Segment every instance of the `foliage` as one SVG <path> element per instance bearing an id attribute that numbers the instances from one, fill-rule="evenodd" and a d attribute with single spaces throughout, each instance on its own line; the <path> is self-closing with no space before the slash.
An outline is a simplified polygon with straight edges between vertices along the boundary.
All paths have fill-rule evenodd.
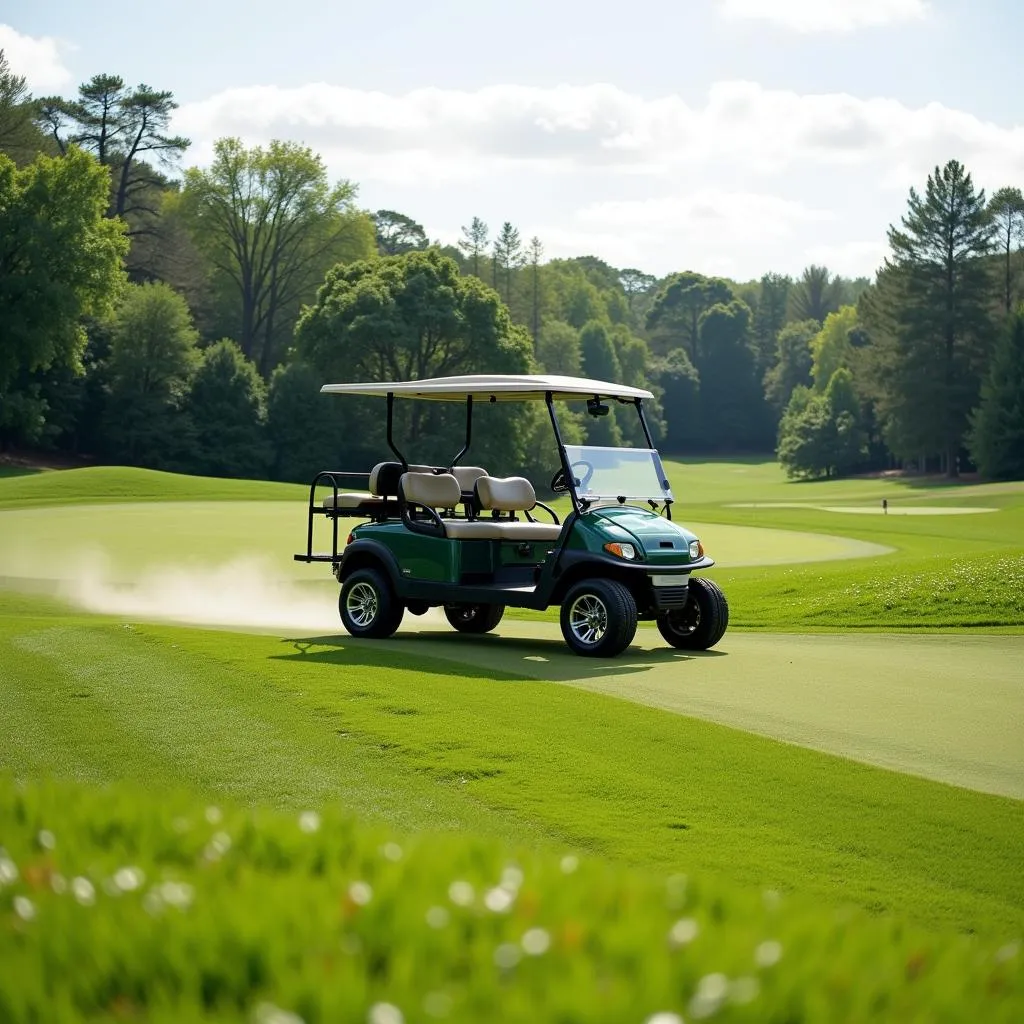
<path id="1" fill-rule="evenodd" d="M 64 159 L 41 156 L 20 171 L 10 159 L 0 153 L 0 338 L 0 400 L 18 373 L 60 365 L 77 368 L 87 338 L 80 322 L 85 315 L 101 316 L 109 311 L 124 280 L 120 262 L 128 246 L 121 225 L 102 219 L 107 197 L 106 172 L 86 153 L 72 149 Z"/>
<path id="2" fill-rule="evenodd" d="M 297 352 L 327 380 L 338 382 L 357 380 L 406 380 L 470 373 L 528 373 L 534 366 L 531 341 L 523 329 L 513 324 L 498 295 L 475 277 L 461 275 L 456 263 L 433 249 L 335 267 L 328 275 L 314 305 L 306 309 L 296 329 Z M 396 439 L 417 445 L 416 460 L 443 463 L 461 447 L 465 431 L 465 410 L 445 403 L 408 402 L 396 410 Z M 524 446 L 539 420 L 535 409 L 498 407 L 481 409 L 474 427 L 474 449 L 493 464 L 521 468 L 526 457 Z M 363 426 L 352 434 L 375 439 L 378 450 L 384 450 L 382 410 L 350 400 L 346 405 Z"/>
<path id="3" fill-rule="evenodd" d="M 129 285 L 113 323 L 108 369 L 110 392 L 104 431 L 108 453 L 116 460 L 159 468 L 179 465 L 189 444 L 189 424 L 183 413 L 192 376 L 200 359 L 196 346 L 197 338 L 186 302 L 166 284 Z"/>
<path id="4" fill-rule="evenodd" d="M 233 296 L 238 340 L 243 353 L 258 364 L 263 375 L 268 377 L 283 352 L 284 313 L 311 295 L 326 268 L 339 260 L 366 256 L 369 242 L 366 218 L 352 207 L 356 188 L 346 180 L 330 186 L 322 159 L 309 149 L 290 142 L 273 141 L 266 149 L 258 146 L 246 150 L 239 139 L 229 138 L 216 142 L 214 159 L 208 170 L 193 168 L 186 172 L 182 196 L 183 210 L 197 241 L 220 276 L 222 284 Z"/>
<path id="5" fill-rule="evenodd" d="M 850 472 L 861 462 L 866 454 L 866 438 L 861 423 L 861 411 L 853 386 L 852 374 L 842 366 L 833 373 L 823 394 L 799 385 L 794 389 L 779 429 L 778 459 L 790 476 L 816 477 L 821 476 L 830 477 Z"/>
<path id="6" fill-rule="evenodd" d="M 841 368 L 851 368 L 851 348 L 850 335 L 858 327 L 856 306 L 843 306 L 838 310 L 827 315 L 821 328 L 811 342 L 813 359 L 812 372 L 815 388 L 819 391 L 824 391 L 832 379 L 834 373 Z"/>
<path id="7" fill-rule="evenodd" d="M 346 428 L 352 427 L 343 404 L 331 396 L 319 394 L 324 380 L 308 363 L 295 360 L 276 368 L 269 383 L 267 406 L 267 432 L 272 449 L 271 476 L 275 480 L 309 483 L 320 470 L 369 466 L 376 462 L 381 450 L 370 445 L 360 448 L 356 442 L 359 435 L 346 437 Z M 344 465 L 347 458 L 352 465 Z"/>
<path id="8" fill-rule="evenodd" d="M 998 244 L 1003 253 L 1004 273 L 1004 301 L 1007 314 L 1011 311 L 1013 303 L 1013 276 L 1012 258 L 1015 247 L 1018 252 L 1024 250 L 1024 194 L 1019 187 L 1004 187 L 995 192 L 989 203 L 988 211 L 996 226 Z"/>
<path id="9" fill-rule="evenodd" d="M 967 429 L 969 412 L 975 406 L 993 332 L 990 308 L 992 282 L 988 265 L 983 258 L 992 251 L 994 226 L 986 211 L 984 192 L 976 192 L 971 177 L 956 160 L 929 175 L 924 197 L 912 188 L 902 228 L 891 227 L 888 234 L 892 252 L 880 277 L 878 291 L 863 304 L 872 338 L 877 402 L 890 448 L 902 458 L 939 454 L 949 475 L 956 475 L 958 456 Z"/>
<path id="10" fill-rule="evenodd" d="M 734 298 L 733 290 L 727 282 L 717 278 L 708 278 L 691 270 L 669 277 L 658 293 L 646 317 L 646 328 L 654 333 L 662 352 L 682 345 L 693 364 L 699 365 L 700 359 L 698 353 L 700 319 L 712 306 L 729 304 Z"/>
<path id="11" fill-rule="evenodd" d="M 664 411 L 663 444 L 667 452 L 681 453 L 693 450 L 701 441 L 700 388 L 700 377 L 683 348 L 672 350 L 667 356 L 654 359 L 651 368 L 651 376 L 661 392 L 661 401 Z"/>
<path id="12" fill-rule="evenodd" d="M 793 317 L 798 320 L 814 320 L 822 325 L 829 313 L 838 309 L 840 302 L 838 291 L 838 279 L 834 279 L 826 266 L 810 265 L 803 272 L 801 277 L 794 286 L 791 293 L 791 302 Z"/>
<path id="13" fill-rule="evenodd" d="M 711 879 L 645 875 L 572 854 L 538 853 L 477 839 L 434 836 L 412 839 L 329 809 L 287 813 L 205 801 L 175 790 L 155 800 L 135 783 L 104 791 L 77 783 L 53 782 L 16 786 L 7 778 L 0 789 L 0 818 L 10 845 L 3 862 L 16 877 L 4 900 L 11 923 L 3 937 L 5 965 L 20 984 L 2 989 L 3 1018 L 16 1024 L 45 1017 L 60 1022 L 128 1014 L 150 1018 L 299 1021 L 416 1019 L 418 1012 L 451 1020 L 566 1021 L 702 1017 L 721 1012 L 738 1021 L 865 1019 L 881 1004 L 901 1018 L 979 1015 L 1009 1021 L 1024 1003 L 1019 956 L 991 940 L 965 942 L 949 930 L 936 934 L 860 913 L 838 917 L 801 900 L 765 899 Z M 298 950 L 334 950 L 330 956 L 305 957 L 302 971 L 294 969 Z"/>
<path id="14" fill-rule="evenodd" d="M 266 436 L 266 387 L 252 362 L 246 359 L 235 342 L 225 339 L 204 350 L 190 384 L 184 407 L 191 421 L 192 435 L 187 458 L 189 471 L 202 475 L 257 478 L 267 474 L 270 461 L 270 451 Z"/>
<path id="15" fill-rule="evenodd" d="M 767 400 L 780 412 L 788 403 L 794 389 L 798 386 L 810 386 L 812 382 L 811 368 L 813 364 L 812 341 L 818 333 L 819 325 L 814 319 L 788 323 L 779 333 L 777 339 L 777 352 L 774 366 L 765 375 L 765 392 Z"/>
<path id="16" fill-rule="evenodd" d="M 969 440 L 971 456 L 983 476 L 995 479 L 1024 479 L 1024 304 L 1011 316 L 995 347 L 987 376 L 982 387 L 980 404 L 972 417 L 972 427 Z"/>
<path id="17" fill-rule="evenodd" d="M 702 443 L 706 450 L 756 450 L 764 446 L 767 411 L 761 384 L 756 375 L 756 361 L 750 338 L 751 311 L 745 303 L 734 299 L 726 305 L 717 303 L 701 315 L 698 326 L 698 353 L 696 368 L 699 374 Z"/>
<path id="18" fill-rule="evenodd" d="M 578 377 L 583 375 L 583 365 L 580 341 L 580 332 L 563 320 L 544 320 L 536 347 L 536 356 L 541 368 L 547 373 Z"/>
<path id="19" fill-rule="evenodd" d="M 469 270 L 474 276 L 481 277 L 481 261 L 487 254 L 489 230 L 488 225 L 478 217 L 474 216 L 469 227 L 462 226 L 462 236 L 458 243 L 459 247 L 464 253 L 469 265 Z"/>
<path id="20" fill-rule="evenodd" d="M 591 379 L 618 383 L 623 376 L 616 349 L 609 331 L 601 321 L 595 320 L 585 325 L 580 333 L 580 347 L 584 377 Z M 585 421 L 588 445 L 618 446 L 623 443 L 622 433 L 617 421 L 617 410 L 611 406 L 606 416 L 588 416 Z"/>
<path id="21" fill-rule="evenodd" d="M 45 139 L 35 124 L 37 106 L 28 90 L 25 77 L 14 74 L 2 48 L 0 48 L 0 154 L 6 154 L 20 166 L 29 162 L 46 149 Z"/>
<path id="22" fill-rule="evenodd" d="M 72 144 L 94 153 L 100 164 L 112 169 L 112 188 L 109 215 L 125 218 L 129 221 L 129 235 L 145 231 L 157 211 L 152 204 L 152 187 L 163 184 L 163 179 L 153 173 L 144 161 L 151 159 L 172 166 L 191 144 L 187 138 L 168 134 L 171 117 L 177 106 L 170 91 L 158 91 L 144 84 L 130 90 L 119 75 L 100 74 L 80 86 L 76 100 L 68 101 L 58 97 L 49 97 L 41 101 L 43 123 L 47 124 L 62 153 Z"/>
<path id="23" fill-rule="evenodd" d="M 427 248 L 428 241 L 423 227 L 409 216 L 390 210 L 378 210 L 374 216 L 377 250 L 382 255 L 394 255 L 405 252 Z"/>
<path id="24" fill-rule="evenodd" d="M 766 273 L 760 280 L 755 303 L 753 307 L 753 322 L 752 333 L 754 348 L 757 355 L 758 372 L 762 378 L 774 366 L 778 347 L 778 338 L 786 323 L 787 306 L 792 283 L 788 276 L 775 273 Z"/>

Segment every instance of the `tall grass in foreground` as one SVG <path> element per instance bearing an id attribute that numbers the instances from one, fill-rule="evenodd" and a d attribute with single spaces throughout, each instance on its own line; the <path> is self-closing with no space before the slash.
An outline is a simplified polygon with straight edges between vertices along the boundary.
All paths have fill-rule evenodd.
<path id="1" fill-rule="evenodd" d="M 785 1021 L 1019 1020 L 1024 1014 L 1024 974 L 1018 935 L 992 943 L 954 932 L 931 933 L 884 918 L 738 891 L 678 874 L 665 878 L 614 867 L 602 860 L 512 851 L 495 843 L 463 836 L 404 838 L 330 811 L 287 813 L 203 805 L 185 794 L 152 794 L 124 785 L 101 789 L 70 783 L 20 783 L 3 776 L 0 786 L 0 1019 L 6 1022 L 210 1019 L 285 1024 L 337 1021 L 621 1021 L 677 1024 L 682 1019 Z"/>

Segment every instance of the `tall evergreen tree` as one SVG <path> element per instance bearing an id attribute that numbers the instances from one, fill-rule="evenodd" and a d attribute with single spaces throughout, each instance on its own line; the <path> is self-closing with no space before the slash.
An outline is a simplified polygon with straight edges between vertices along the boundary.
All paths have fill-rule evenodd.
<path id="1" fill-rule="evenodd" d="M 840 302 L 839 288 L 840 278 L 833 279 L 827 266 L 809 265 L 804 271 L 792 291 L 792 311 L 795 319 L 812 319 L 823 323 L 828 314 L 838 309 Z"/>
<path id="2" fill-rule="evenodd" d="M 998 190 L 993 196 L 989 205 L 989 212 L 996 225 L 999 246 L 1003 253 L 1004 269 L 1004 300 L 1006 312 L 1010 314 L 1013 304 L 1013 275 L 1012 264 L 1014 251 L 1024 251 L 1024 195 L 1019 188 L 1007 187 Z"/>
<path id="3" fill-rule="evenodd" d="M 888 235 L 891 252 L 883 269 L 882 302 L 872 304 L 886 322 L 876 345 L 880 353 L 879 406 L 887 422 L 886 439 L 897 456 L 907 458 L 940 454 L 947 475 L 958 474 L 957 458 L 967 430 L 969 413 L 977 402 L 981 376 L 993 334 L 989 310 L 992 281 L 985 257 L 993 250 L 995 227 L 987 212 L 984 191 L 976 191 L 970 175 L 958 161 L 952 160 L 929 176 L 923 198 L 912 187 L 901 229 L 891 225 Z"/>
<path id="4" fill-rule="evenodd" d="M 1024 480 L 1024 303 L 1010 318 L 995 347 L 988 374 L 982 388 L 980 405 L 973 416 L 969 443 L 971 455 L 981 474 L 986 478 Z"/>
<path id="5" fill-rule="evenodd" d="M 513 271 L 523 266 L 524 262 L 520 232 L 509 222 L 505 222 L 502 226 L 494 247 L 496 266 L 495 275 L 500 271 L 504 281 L 504 297 L 506 305 L 511 305 L 511 285 Z"/>
<path id="6" fill-rule="evenodd" d="M 463 226 L 461 230 L 463 236 L 458 243 L 459 248 L 465 253 L 470 265 L 470 270 L 473 275 L 479 278 L 481 260 L 487 252 L 489 229 L 487 224 L 478 217 L 474 216 L 469 227 Z"/>
<path id="7" fill-rule="evenodd" d="M 526 253 L 526 257 L 531 269 L 531 334 L 536 349 L 539 340 L 541 319 L 540 262 L 543 253 L 543 245 L 538 237 L 534 236 L 530 241 Z"/>

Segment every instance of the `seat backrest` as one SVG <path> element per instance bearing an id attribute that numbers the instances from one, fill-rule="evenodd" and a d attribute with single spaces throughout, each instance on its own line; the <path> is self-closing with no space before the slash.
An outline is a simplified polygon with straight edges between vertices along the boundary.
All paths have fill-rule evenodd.
<path id="1" fill-rule="evenodd" d="M 485 476 L 478 479 L 475 486 L 477 499 L 482 509 L 501 511 L 527 511 L 536 507 L 536 494 L 530 481 L 522 477 L 497 478 Z"/>
<path id="2" fill-rule="evenodd" d="M 370 473 L 369 480 L 369 490 L 371 494 L 381 497 L 396 497 L 398 493 L 399 481 L 404 472 L 431 472 L 432 467 L 422 466 L 409 466 L 407 471 L 400 462 L 383 462 L 374 466 Z"/>
<path id="3" fill-rule="evenodd" d="M 461 489 L 455 476 L 449 473 L 435 474 L 427 472 L 406 472 L 400 479 L 401 494 L 406 501 L 437 509 L 445 509 L 454 508 L 461 500 Z"/>
<path id="4" fill-rule="evenodd" d="M 455 466 L 451 471 L 458 481 L 462 490 L 466 492 L 470 492 L 474 490 L 474 485 L 478 479 L 487 475 L 486 470 L 480 467 L 472 466 Z"/>

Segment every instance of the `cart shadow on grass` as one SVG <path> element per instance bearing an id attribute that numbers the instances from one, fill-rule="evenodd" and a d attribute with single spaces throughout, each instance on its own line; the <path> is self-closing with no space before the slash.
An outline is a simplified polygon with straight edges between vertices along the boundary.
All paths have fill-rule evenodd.
<path id="1" fill-rule="evenodd" d="M 684 651 L 673 648 L 644 649 L 634 646 L 614 659 L 581 659 L 569 651 L 561 640 L 494 635 L 458 635 L 438 630 L 397 633 L 387 640 L 354 639 L 344 634 L 284 638 L 281 642 L 292 646 L 292 652 L 271 656 L 277 659 L 314 664 L 374 668 L 390 668 L 438 675 L 486 678 L 501 682 L 547 681 L 563 682 L 586 678 L 642 673 L 669 663 L 684 667 L 685 662 L 728 656 L 724 651 Z"/>

